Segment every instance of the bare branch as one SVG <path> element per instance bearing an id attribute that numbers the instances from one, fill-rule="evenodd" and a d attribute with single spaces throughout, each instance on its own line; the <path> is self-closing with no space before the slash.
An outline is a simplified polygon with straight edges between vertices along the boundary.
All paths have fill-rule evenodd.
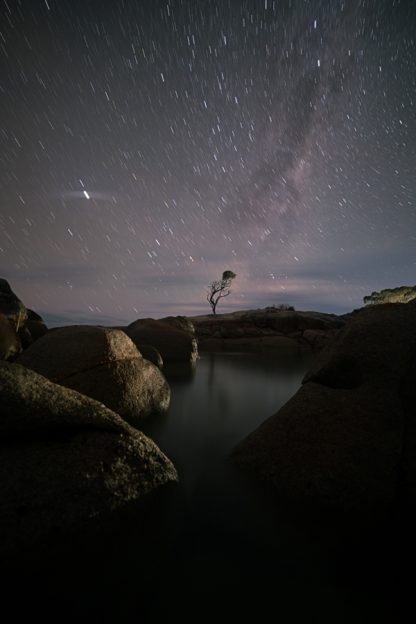
<path id="1" fill-rule="evenodd" d="M 235 273 L 229 270 L 223 272 L 221 280 L 214 280 L 211 284 L 207 293 L 207 300 L 210 304 L 214 315 L 216 314 L 216 307 L 220 299 L 225 297 L 229 295 L 231 291 L 230 288 L 232 280 L 236 277 Z"/>

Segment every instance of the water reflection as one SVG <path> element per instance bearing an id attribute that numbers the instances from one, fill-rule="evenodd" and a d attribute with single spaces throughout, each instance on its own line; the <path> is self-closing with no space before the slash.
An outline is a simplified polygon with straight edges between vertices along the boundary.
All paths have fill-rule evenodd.
<path id="1" fill-rule="evenodd" d="M 198 361 L 194 361 L 192 362 L 173 362 L 165 363 L 163 367 L 162 371 L 169 383 L 174 382 L 183 383 L 187 383 L 191 382 L 194 378 L 197 367 Z"/>
<path id="2" fill-rule="evenodd" d="M 263 492 L 260 484 L 240 472 L 228 459 L 231 450 L 241 439 L 282 406 L 299 388 L 303 375 L 312 363 L 312 354 L 299 352 L 287 352 L 279 354 L 206 354 L 201 357 L 191 383 L 172 382 L 172 402 L 168 413 L 162 418 L 150 420 L 145 429 L 176 464 L 180 477 L 180 484 L 170 491 L 157 515 L 157 537 L 154 542 L 158 545 L 161 565 L 155 573 L 149 588 L 152 606 L 151 621 L 165 621 L 173 616 L 185 621 L 209 622 L 246 621 L 264 622 L 275 619 L 290 622 L 318 621 L 322 624 L 336 621 L 338 624 L 393 621 L 389 600 L 379 600 L 380 577 L 377 564 L 372 565 L 372 550 L 363 556 L 362 545 L 370 542 L 367 535 L 355 546 L 355 537 L 344 544 L 326 528 L 323 533 L 306 522 L 293 522 L 289 509 L 284 509 Z M 359 568 L 365 569 L 371 573 L 359 576 Z M 368 576 L 375 578 L 373 584 L 368 583 Z"/>
<path id="3" fill-rule="evenodd" d="M 174 462 L 180 471 L 181 483 L 196 487 L 197 475 L 207 475 L 209 480 L 220 469 L 235 444 L 283 405 L 299 388 L 302 378 L 312 361 L 312 354 L 303 352 L 288 352 L 281 354 L 236 354 L 214 353 L 202 354 L 195 367 L 175 366 L 164 371 L 171 385 L 171 406 L 166 414 L 151 418 L 143 426 L 144 432 L 151 436 Z"/>

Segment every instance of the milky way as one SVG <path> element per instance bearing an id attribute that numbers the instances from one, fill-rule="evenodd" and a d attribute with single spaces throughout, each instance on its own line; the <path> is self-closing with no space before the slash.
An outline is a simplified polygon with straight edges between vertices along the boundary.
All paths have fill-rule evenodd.
<path id="1" fill-rule="evenodd" d="M 304 309 L 347 311 L 362 304 L 362 297 L 375 289 L 415 283 L 416 57 L 415 43 L 416 7 L 412 0 L 179 1 L 3 1 L 0 42 L 1 72 L 1 140 L 0 271 L 24 302 L 51 320 L 118 322 L 144 316 L 207 313 L 206 286 L 228 269 L 237 273 L 232 295 L 221 306 L 225 310 L 289 303 Z"/>

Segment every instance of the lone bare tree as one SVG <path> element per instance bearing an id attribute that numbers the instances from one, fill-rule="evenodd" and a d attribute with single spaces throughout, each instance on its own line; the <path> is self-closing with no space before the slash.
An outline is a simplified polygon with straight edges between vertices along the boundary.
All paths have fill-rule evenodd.
<path id="1" fill-rule="evenodd" d="M 216 280 L 212 282 L 207 293 L 207 299 L 212 309 L 213 314 L 216 315 L 216 308 L 218 303 L 220 299 L 229 295 L 231 291 L 230 288 L 232 280 L 236 277 L 235 273 L 229 270 L 223 272 L 221 280 Z"/>

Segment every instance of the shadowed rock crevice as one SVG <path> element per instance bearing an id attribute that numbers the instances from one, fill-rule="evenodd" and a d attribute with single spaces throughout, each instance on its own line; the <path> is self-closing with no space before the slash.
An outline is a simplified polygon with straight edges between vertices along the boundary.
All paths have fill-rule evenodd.
<path id="1" fill-rule="evenodd" d="M 345 354 L 339 354 L 332 358 L 330 361 L 315 372 L 306 373 L 302 383 L 314 382 L 330 388 L 351 389 L 359 387 L 363 381 L 363 377 L 360 368 L 360 361 Z"/>

